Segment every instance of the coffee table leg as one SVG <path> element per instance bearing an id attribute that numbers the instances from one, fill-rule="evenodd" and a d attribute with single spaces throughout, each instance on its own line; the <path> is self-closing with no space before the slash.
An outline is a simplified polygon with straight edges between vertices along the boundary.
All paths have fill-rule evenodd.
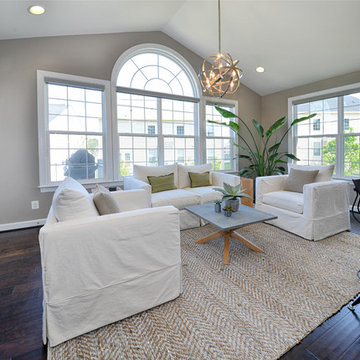
<path id="1" fill-rule="evenodd" d="M 230 239 L 230 231 L 225 231 L 224 234 L 224 264 L 228 265 L 229 263 L 229 257 Z"/>
<path id="2" fill-rule="evenodd" d="M 207 242 L 218 237 L 222 236 L 224 233 L 223 231 L 219 231 L 214 233 L 213 233 L 200 239 L 195 241 L 195 243 L 202 244 Z"/>
<path id="3" fill-rule="evenodd" d="M 244 238 L 234 231 L 231 231 L 231 236 L 238 240 L 246 246 L 252 250 L 256 252 L 264 252 L 264 250 L 260 248 L 248 240 Z"/>

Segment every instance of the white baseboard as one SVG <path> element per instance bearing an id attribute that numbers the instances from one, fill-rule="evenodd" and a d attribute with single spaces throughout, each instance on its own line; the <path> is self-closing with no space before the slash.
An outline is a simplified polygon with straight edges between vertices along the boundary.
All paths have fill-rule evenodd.
<path id="1" fill-rule="evenodd" d="M 37 226 L 41 226 L 45 224 L 46 219 L 36 219 L 38 220 L 33 220 L 20 222 L 3 224 L 0 224 L 0 232 L 5 231 L 13 230 L 17 229 L 33 227 Z"/>

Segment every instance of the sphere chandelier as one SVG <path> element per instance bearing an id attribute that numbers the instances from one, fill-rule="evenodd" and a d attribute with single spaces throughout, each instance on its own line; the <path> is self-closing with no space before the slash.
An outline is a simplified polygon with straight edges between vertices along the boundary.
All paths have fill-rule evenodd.
<path id="1" fill-rule="evenodd" d="M 203 61 L 199 76 L 199 77 L 204 93 L 213 96 L 222 97 L 227 93 L 234 93 L 238 88 L 240 84 L 240 80 L 243 75 L 243 71 L 238 66 L 238 60 L 233 60 L 230 54 L 225 54 L 221 52 L 221 23 L 220 4 L 220 0 L 218 0 L 218 38 L 219 50 L 218 54 L 212 55 Z"/>

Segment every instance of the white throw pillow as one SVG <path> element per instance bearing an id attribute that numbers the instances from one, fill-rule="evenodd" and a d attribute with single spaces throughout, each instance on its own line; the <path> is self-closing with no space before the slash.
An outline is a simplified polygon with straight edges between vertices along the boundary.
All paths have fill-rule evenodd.
<path id="1" fill-rule="evenodd" d="M 176 187 L 178 187 L 178 183 L 177 164 L 175 163 L 171 165 L 157 166 L 148 166 L 134 165 L 133 168 L 133 175 L 136 179 L 140 180 L 149 184 L 148 178 L 146 177 L 151 176 L 160 176 L 167 175 L 171 173 L 174 173 L 174 182 Z"/>
<path id="2" fill-rule="evenodd" d="M 319 170 L 319 172 L 314 181 L 314 182 L 318 182 L 331 181 L 334 170 L 334 165 L 322 165 L 314 166 L 300 165 L 292 164 L 288 163 L 288 172 L 290 173 L 291 168 L 293 168 L 297 170 L 309 170 L 307 171 L 315 170 Z"/>
<path id="3" fill-rule="evenodd" d="M 67 177 L 59 186 L 55 192 L 53 197 L 52 204 L 53 211 L 55 216 L 58 221 L 65 221 L 88 217 L 95 217 L 99 216 L 93 201 L 90 195 L 82 185 L 71 177 Z"/>
<path id="4" fill-rule="evenodd" d="M 202 173 L 206 172 L 211 171 L 212 167 L 212 165 L 210 164 L 206 164 L 194 166 L 186 166 L 179 164 L 178 165 L 178 188 L 186 188 L 191 187 L 191 185 L 190 178 L 188 173 L 190 172 L 197 173 Z"/>

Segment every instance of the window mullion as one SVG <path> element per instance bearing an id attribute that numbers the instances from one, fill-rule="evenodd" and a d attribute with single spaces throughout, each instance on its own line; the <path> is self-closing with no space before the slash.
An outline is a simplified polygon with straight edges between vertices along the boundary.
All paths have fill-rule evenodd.
<path id="1" fill-rule="evenodd" d="M 157 98 L 157 114 L 158 134 L 158 159 L 159 165 L 164 165 L 164 139 L 162 131 L 162 102 L 160 98 Z"/>
<path id="2" fill-rule="evenodd" d="M 344 115 L 343 96 L 339 96 L 338 99 L 338 133 L 336 137 L 337 138 L 336 155 L 336 167 L 337 171 L 336 172 L 337 176 L 342 177 L 344 177 L 345 152 L 344 145 Z"/>

